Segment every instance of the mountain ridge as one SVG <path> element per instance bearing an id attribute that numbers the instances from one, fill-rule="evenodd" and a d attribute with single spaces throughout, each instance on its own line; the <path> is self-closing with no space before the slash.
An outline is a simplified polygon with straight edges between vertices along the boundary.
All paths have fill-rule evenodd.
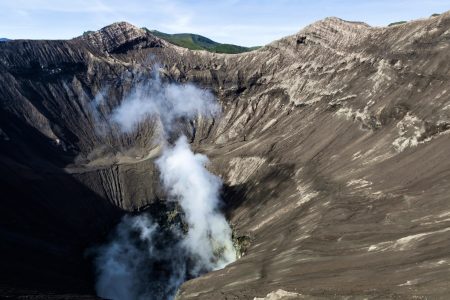
<path id="1" fill-rule="evenodd" d="M 187 33 L 168 34 L 155 30 L 148 30 L 153 34 L 170 42 L 178 46 L 184 47 L 193 50 L 206 50 L 212 52 L 234 54 L 251 51 L 260 48 L 259 46 L 251 47 L 245 47 L 232 44 L 225 44 L 216 42 L 206 37 L 197 34 Z"/>

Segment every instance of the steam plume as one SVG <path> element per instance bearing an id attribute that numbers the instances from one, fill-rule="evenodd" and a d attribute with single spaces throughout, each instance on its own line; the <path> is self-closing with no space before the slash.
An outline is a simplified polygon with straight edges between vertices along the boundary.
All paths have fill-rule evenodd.
<path id="1" fill-rule="evenodd" d="M 231 230 L 223 215 L 219 211 L 219 193 L 222 183 L 218 177 L 210 173 L 205 167 L 208 160 L 205 155 L 194 154 L 189 147 L 185 136 L 181 136 L 173 147 L 166 148 L 162 156 L 156 161 L 160 170 L 163 185 L 171 197 L 179 202 L 186 216 L 186 220 L 189 226 L 189 230 L 182 242 L 183 247 L 196 258 L 193 272 L 198 275 L 202 272 L 221 268 L 235 260 L 235 252 L 231 239 Z"/>
<path id="2" fill-rule="evenodd" d="M 170 231 L 154 222 L 150 216 L 144 214 L 137 216 L 125 216 L 117 228 L 113 239 L 107 244 L 97 249 L 98 255 L 95 262 L 97 267 L 98 277 L 96 285 L 98 296 L 108 299 L 168 299 L 172 298 L 178 287 L 186 278 L 186 264 L 187 258 L 179 245 L 180 232 Z M 160 266 L 164 266 L 163 271 Z"/>
<path id="3" fill-rule="evenodd" d="M 156 162 L 160 171 L 162 184 L 167 193 L 169 203 L 177 203 L 182 210 L 182 220 L 167 227 L 167 221 L 159 222 L 149 215 L 125 216 L 117 228 L 109 243 L 97 249 L 96 265 L 98 277 L 96 288 L 99 296 L 116 300 L 141 299 L 172 299 L 179 285 L 186 280 L 223 267 L 236 259 L 236 254 L 232 241 L 230 228 L 224 217 L 220 212 L 220 199 L 219 194 L 222 183 L 220 178 L 210 173 L 206 168 L 208 161 L 206 155 L 192 153 L 185 136 L 181 136 L 173 146 L 163 140 L 163 153 Z M 182 118 L 191 120 L 199 116 L 211 117 L 218 114 L 221 110 L 210 92 L 200 89 L 190 84 L 182 85 L 170 83 L 164 84 L 156 73 L 146 84 L 139 83 L 133 90 L 109 116 L 109 122 L 116 124 L 125 133 L 133 132 L 138 124 L 150 118 L 158 120 L 161 125 L 162 137 L 172 131 L 172 127 L 177 120 Z M 186 223 L 187 231 L 183 229 Z"/>
<path id="4" fill-rule="evenodd" d="M 115 123 L 125 132 L 130 132 L 134 130 L 139 123 L 145 121 L 147 117 L 157 117 L 162 124 L 164 132 L 170 132 L 175 120 L 182 118 L 193 119 L 200 115 L 207 117 L 215 116 L 220 112 L 220 108 L 215 101 L 214 97 L 209 91 L 200 89 L 191 84 L 185 84 L 163 83 L 156 67 L 152 79 L 138 84 L 128 97 L 122 101 L 121 105 L 114 110 L 110 119 Z"/>

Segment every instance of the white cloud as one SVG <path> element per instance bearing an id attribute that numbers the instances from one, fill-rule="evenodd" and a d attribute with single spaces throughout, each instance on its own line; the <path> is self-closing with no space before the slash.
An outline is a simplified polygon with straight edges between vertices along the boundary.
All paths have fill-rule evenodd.
<path id="1" fill-rule="evenodd" d="M 0 4 L 1 7 L 19 11 L 42 11 L 65 12 L 112 12 L 113 8 L 107 5 L 103 2 L 98 0 L 91 1 L 87 0 L 69 1 L 47 0 L 36 0 L 32 1 L 20 0 L 16 0 L 14 1 L 8 1 Z"/>

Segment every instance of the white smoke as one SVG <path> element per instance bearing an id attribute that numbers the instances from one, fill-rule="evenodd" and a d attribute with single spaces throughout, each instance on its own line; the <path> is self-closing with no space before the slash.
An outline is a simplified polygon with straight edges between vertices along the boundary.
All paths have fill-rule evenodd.
<path id="1" fill-rule="evenodd" d="M 191 84 L 185 84 L 163 83 L 156 68 L 152 79 L 138 84 L 126 99 L 123 100 L 120 106 L 115 109 L 112 114 L 111 119 L 114 123 L 118 124 L 124 132 L 130 132 L 134 130 L 138 124 L 144 121 L 149 117 L 154 117 L 158 118 L 162 125 L 165 132 L 171 131 L 174 121 L 180 118 L 184 118 L 193 119 L 199 115 L 207 117 L 215 116 L 220 112 L 220 108 L 211 92 L 198 88 Z"/>
<path id="2" fill-rule="evenodd" d="M 94 124 L 94 128 L 97 134 L 101 135 L 102 136 L 106 135 L 108 126 L 108 120 L 106 120 L 103 113 L 101 108 L 105 104 L 106 100 L 105 98 L 106 90 L 104 89 L 99 92 L 98 92 L 93 100 L 90 104 L 90 111 Z"/>
<path id="3" fill-rule="evenodd" d="M 192 271 L 197 274 L 206 271 L 222 268 L 236 259 L 236 254 L 231 237 L 231 230 L 223 215 L 219 211 L 220 200 L 219 194 L 222 183 L 218 177 L 210 173 L 206 168 L 208 160 L 205 155 L 192 153 L 185 136 L 181 136 L 174 146 L 166 148 L 162 155 L 156 162 L 161 172 L 161 177 L 164 188 L 168 191 L 169 196 L 179 202 L 186 216 L 186 220 L 189 226 L 189 230 L 182 243 L 192 256 L 196 257 L 194 269 Z"/>
<path id="4" fill-rule="evenodd" d="M 96 288 L 99 296 L 115 300 L 142 299 L 170 299 L 174 297 L 177 288 L 184 281 L 209 271 L 222 268 L 236 259 L 236 252 L 233 245 L 231 230 L 220 210 L 221 201 L 219 195 L 222 184 L 220 178 L 210 173 L 206 167 L 208 160 L 205 155 L 192 153 L 185 136 L 181 136 L 173 146 L 163 140 L 163 153 L 156 163 L 160 171 L 161 181 L 170 201 L 178 203 L 182 210 L 183 224 L 187 224 L 187 231 L 183 233 L 183 225 L 178 224 L 174 227 L 166 228 L 154 221 L 147 214 L 134 217 L 126 216 L 118 226 L 111 241 L 98 249 L 95 261 L 98 277 Z M 150 119 L 158 120 L 161 125 L 162 137 L 171 132 L 175 122 L 180 119 L 192 120 L 199 116 L 209 117 L 216 116 L 220 111 L 220 106 L 216 103 L 213 95 L 208 91 L 200 89 L 191 84 L 163 83 L 156 72 L 153 78 L 144 84 L 140 82 L 112 113 L 109 120 L 120 127 L 123 132 L 129 133 L 134 131 L 140 123 Z"/>
<path id="5" fill-rule="evenodd" d="M 168 231 L 157 224 L 146 214 L 136 216 L 125 216 L 116 229 L 114 238 L 107 244 L 95 250 L 98 254 L 95 260 L 98 275 L 96 286 L 98 296 L 107 299 L 170 299 L 175 293 L 179 285 L 186 279 L 186 259 L 178 240 L 180 233 L 176 231 Z M 158 265 L 164 265 L 163 273 L 158 269 Z"/>
<path id="6" fill-rule="evenodd" d="M 96 258 L 97 271 L 102 275 L 98 277 L 96 285 L 98 296 L 108 299 L 136 299 L 138 295 L 135 294 L 137 285 L 136 278 L 137 270 L 145 257 L 142 254 L 131 239 L 130 232 L 134 229 L 144 228 L 145 233 L 139 236 L 144 240 L 151 240 L 152 236 L 156 229 L 155 225 L 149 223 L 147 219 L 142 217 L 134 219 L 125 217 L 118 227 L 116 237 L 107 245 L 100 249 L 100 255 Z M 152 245 L 150 242 L 148 252 L 153 253 Z"/>

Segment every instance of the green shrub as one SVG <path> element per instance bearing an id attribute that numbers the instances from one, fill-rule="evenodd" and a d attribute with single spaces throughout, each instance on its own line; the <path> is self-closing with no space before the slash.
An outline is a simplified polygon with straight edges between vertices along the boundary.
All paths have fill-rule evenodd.
<path id="1" fill-rule="evenodd" d="M 146 28 L 142 28 L 144 29 L 150 32 L 150 33 L 175 45 L 193 50 L 204 50 L 217 53 L 225 53 L 232 54 L 246 52 L 254 50 L 260 48 L 259 46 L 255 47 L 245 47 L 236 45 L 228 44 L 224 44 L 216 42 L 206 37 L 200 35 L 188 33 L 173 34 L 169 34 L 165 33 L 155 30 L 149 30 Z"/>
<path id="2" fill-rule="evenodd" d="M 388 26 L 393 26 L 403 24 L 408 22 L 405 21 L 397 21 L 399 22 L 394 22 L 389 24 Z"/>

